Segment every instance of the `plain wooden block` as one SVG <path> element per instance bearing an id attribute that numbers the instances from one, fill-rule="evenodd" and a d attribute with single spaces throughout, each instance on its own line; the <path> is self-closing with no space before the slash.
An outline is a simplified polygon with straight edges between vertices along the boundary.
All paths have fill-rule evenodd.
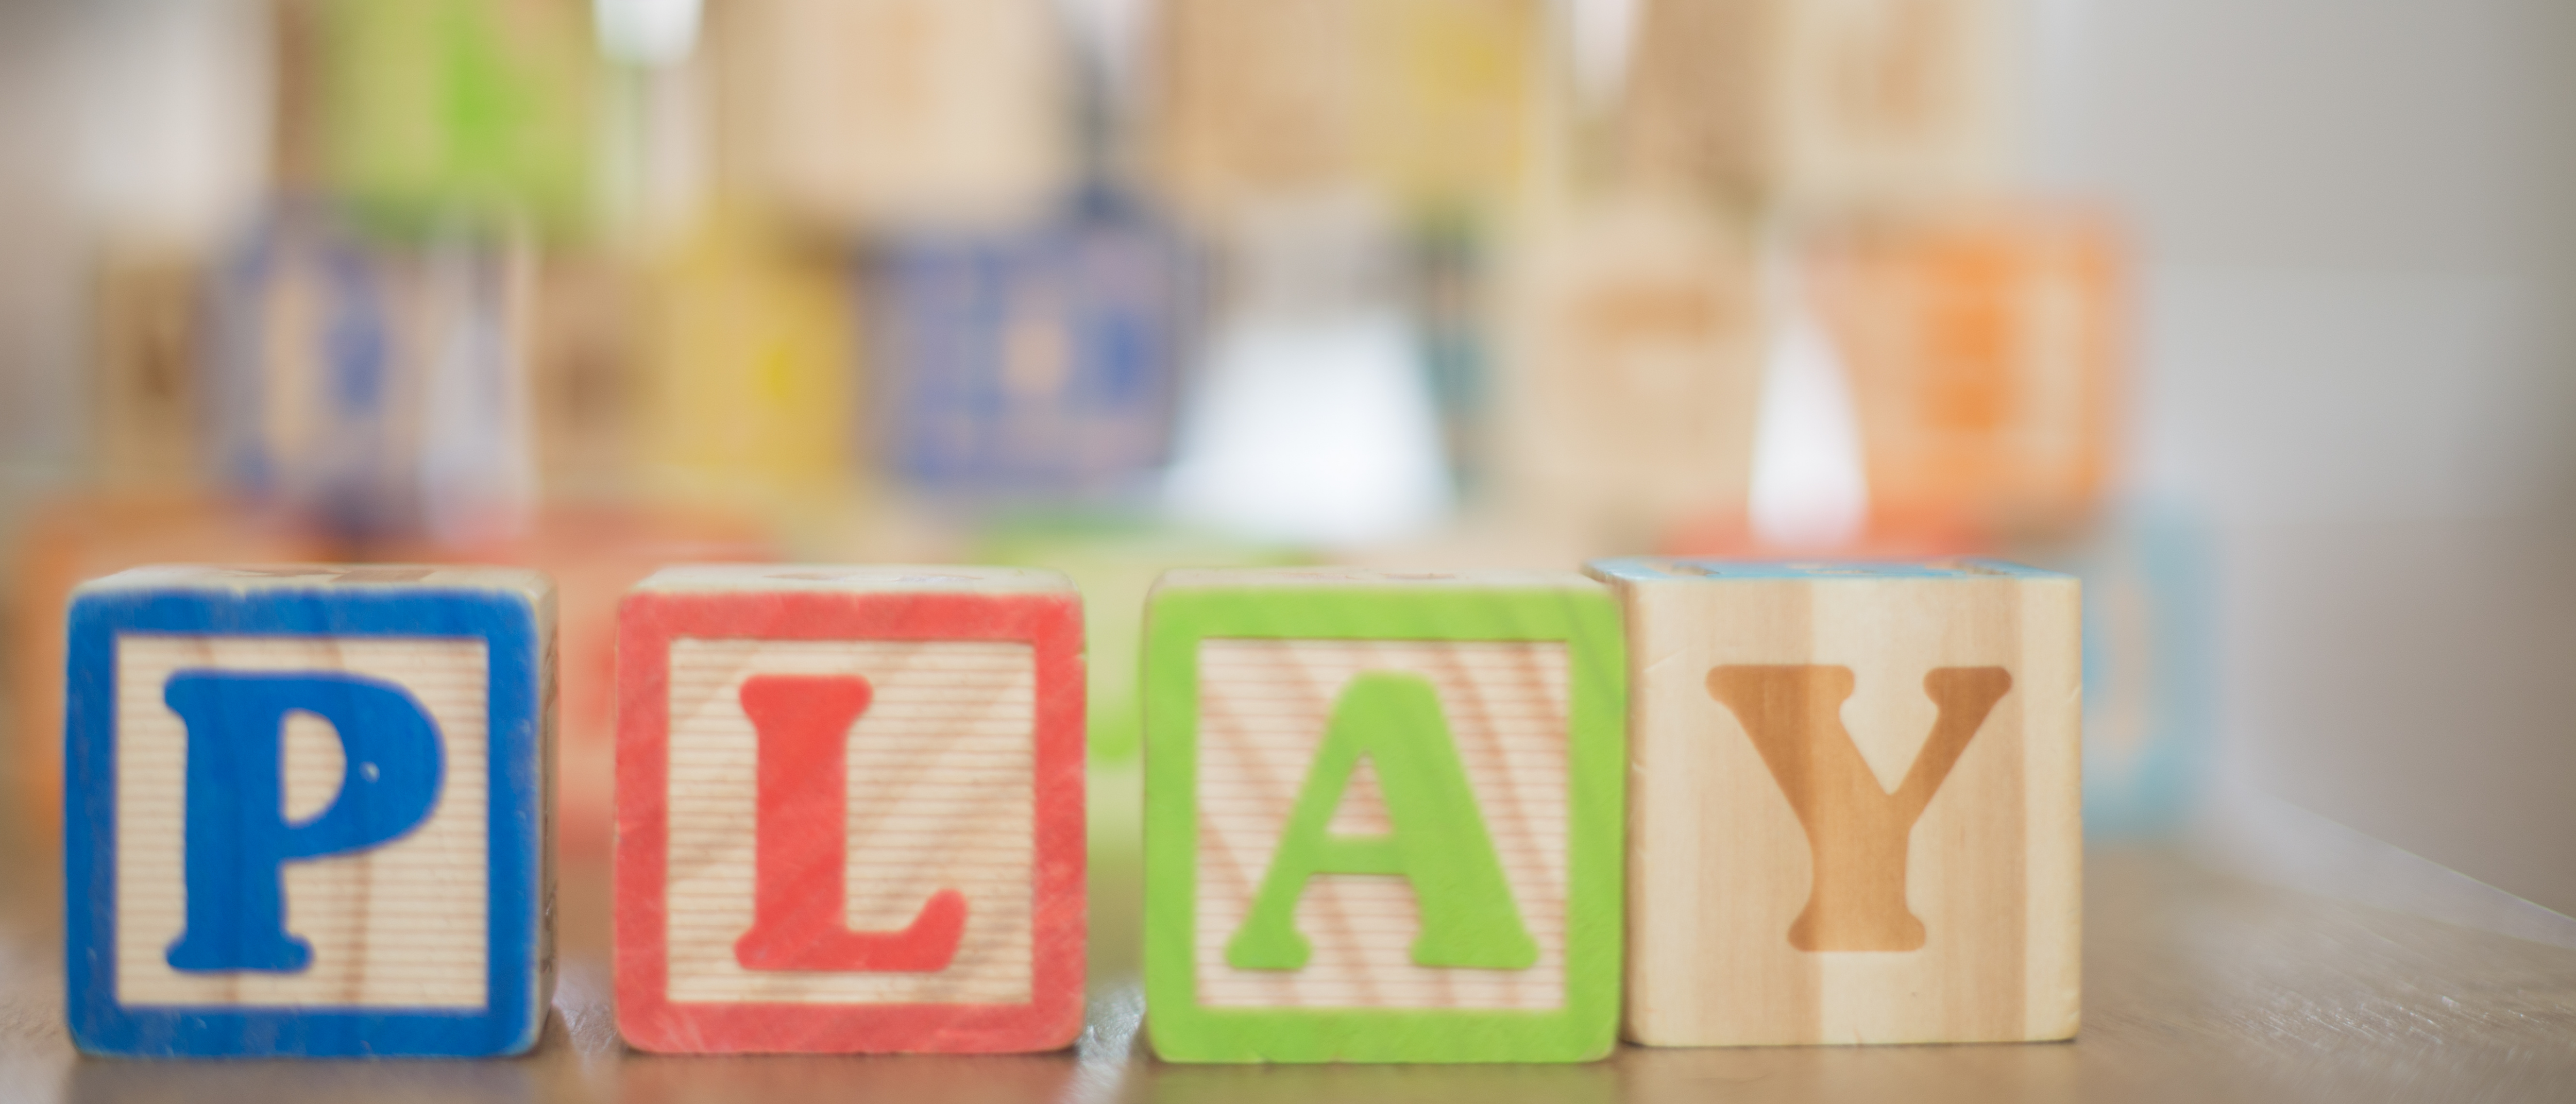
<path id="1" fill-rule="evenodd" d="M 1196 213 L 1222 222 L 1273 201 L 1365 190 L 1418 210 L 1489 210 L 1518 197 L 1540 175 L 1549 153 L 1549 91 L 1555 79 L 1546 5 L 1530 0 L 1173 0 L 1153 6 L 1151 157 L 1163 189 Z"/>
<path id="2" fill-rule="evenodd" d="M 1080 595 L 1057 572 L 987 567 L 713 565 L 669 568 L 639 583 L 621 607 L 615 996 L 621 1033 L 637 1047 L 662 1052 L 995 1052 L 1053 1050 L 1070 1044 L 1081 1027 L 1085 954 L 1084 690 Z"/>
<path id="3" fill-rule="evenodd" d="M 1643 194 L 1587 200 L 1533 235 L 1513 273 L 1507 331 L 1512 338 L 1499 403 L 1508 447 L 1496 458 L 1518 511 L 1595 549 L 1661 545 L 1667 532 L 1695 518 L 1741 516 L 1749 488 L 1768 327 L 1752 254 L 1743 232 L 1693 205 Z"/>
<path id="4" fill-rule="evenodd" d="M 1078 153 L 1069 105 L 1077 91 L 1064 24 L 1045 0 L 745 0 L 707 8 L 706 30 L 720 84 L 715 98 L 727 177 L 771 208 L 829 230 L 847 232 L 936 223 L 988 226 L 1022 221 L 1036 214 L 1075 177 Z"/>
<path id="5" fill-rule="evenodd" d="M 1602 1058 L 1614 1044 L 1620 951 L 1622 647 L 1617 612 L 1606 590 L 1572 573 L 1396 573 L 1326 568 L 1167 572 L 1149 600 L 1146 653 L 1146 986 L 1151 1044 L 1165 1060 L 1207 1062 L 1566 1062 Z"/>
<path id="6" fill-rule="evenodd" d="M 82 585 L 71 599 L 67 736 L 68 987 L 73 1039 L 86 1052 L 133 1056 L 499 1056 L 531 1049 L 544 1022 L 552 983 L 550 820 L 554 601 L 551 582 L 530 571 L 373 565 L 255 568 L 143 567 Z"/>
<path id="7" fill-rule="evenodd" d="M 1807 209 L 1921 204 L 1992 191 L 2003 182 L 2008 161 L 2015 28 L 2021 0 L 1645 0 L 1616 129 L 1621 171 L 1636 184 L 1700 186 L 1726 195 Z"/>
<path id="8" fill-rule="evenodd" d="M 1653 1046 L 2063 1040 L 2077 1031 L 2081 864 L 2079 591 L 2075 578 L 1985 560 L 1918 564 L 1764 564 L 1624 558 L 1593 563 L 1591 573 L 1617 587 L 1628 616 L 1631 695 L 1627 1038 Z"/>

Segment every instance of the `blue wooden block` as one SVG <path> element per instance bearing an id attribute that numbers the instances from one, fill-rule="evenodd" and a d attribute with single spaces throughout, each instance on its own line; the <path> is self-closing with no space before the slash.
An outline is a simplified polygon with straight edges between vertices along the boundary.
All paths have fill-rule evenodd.
<path id="1" fill-rule="evenodd" d="M 1178 373 L 1193 344 L 1198 279 L 1196 256 L 1173 230 L 1126 200 L 1095 192 L 1046 225 L 1013 233 L 919 235 L 888 241 L 872 257 L 872 314 L 866 330 L 884 462 L 907 483 L 946 495 L 982 498 L 1083 496 L 1108 499 L 1143 492 L 1168 451 Z"/>
<path id="2" fill-rule="evenodd" d="M 75 1043 L 90 1053 L 141 1056 L 495 1056 L 532 1048 L 544 1021 L 552 977 L 550 827 L 555 601 L 551 582 L 535 571 L 391 566 L 251 568 L 180 566 L 136 569 L 83 585 L 71 598 L 67 710 L 66 849 L 69 1013 Z"/>
<path id="3" fill-rule="evenodd" d="M 361 536 L 407 525 L 417 510 L 415 383 L 401 346 L 396 275 L 385 256 L 351 235 L 325 210 L 306 204 L 285 204 L 267 213 L 229 253 L 210 282 L 206 332 L 210 433 L 216 469 L 232 492 L 305 510 L 337 529 Z"/>

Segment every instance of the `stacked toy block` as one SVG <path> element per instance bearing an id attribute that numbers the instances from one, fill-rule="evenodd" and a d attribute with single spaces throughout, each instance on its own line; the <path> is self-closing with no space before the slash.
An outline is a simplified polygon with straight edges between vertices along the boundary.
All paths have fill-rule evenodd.
<path id="1" fill-rule="evenodd" d="M 674 1052 L 1030 1051 L 1067 1046 L 1081 1025 L 1084 950 L 1083 695 L 1080 600 L 1058 573 L 1008 568 L 707 566 L 667 568 L 635 587 L 621 610 L 616 992 L 621 1031 L 640 1048 Z"/>
<path id="2" fill-rule="evenodd" d="M 371 566 L 350 568 L 140 568 L 83 585 L 71 598 L 66 833 L 69 1010 L 74 1040 L 91 1053 L 174 1056 L 495 1056 L 530 1049 L 542 1026 L 551 983 L 551 867 L 546 857 L 554 650 L 552 586 L 540 574 L 509 570 Z"/>

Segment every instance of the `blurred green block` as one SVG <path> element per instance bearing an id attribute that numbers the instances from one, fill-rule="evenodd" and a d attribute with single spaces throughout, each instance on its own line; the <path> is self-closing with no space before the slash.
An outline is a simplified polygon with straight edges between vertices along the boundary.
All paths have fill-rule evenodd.
<path id="1" fill-rule="evenodd" d="M 1151 1044 L 1164 1060 L 1188 1062 L 1573 1062 L 1603 1058 L 1615 1044 L 1621 974 L 1625 740 L 1624 641 L 1620 613 L 1605 588 L 1574 573 L 1552 572 L 1397 573 L 1328 568 L 1170 571 L 1148 599 L 1145 654 L 1146 990 Z"/>
<path id="2" fill-rule="evenodd" d="M 586 5 L 576 0 L 323 0 L 319 101 L 323 184 L 380 228 L 407 234 L 462 220 L 525 219 L 547 230 L 564 231 L 580 218 L 592 189 L 592 92 L 598 79 Z"/>

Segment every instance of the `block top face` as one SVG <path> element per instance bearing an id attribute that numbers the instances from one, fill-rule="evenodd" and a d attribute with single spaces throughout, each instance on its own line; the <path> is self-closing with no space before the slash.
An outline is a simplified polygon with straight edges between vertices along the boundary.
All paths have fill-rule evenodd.
<path id="1" fill-rule="evenodd" d="M 1068 576 L 1052 570 L 1014 567 L 899 564 L 839 565 L 736 564 L 696 564 L 664 568 L 633 587 L 634 594 L 667 594 L 760 591 L 800 593 L 988 593 L 1075 594 L 1078 589 Z"/>
<path id="2" fill-rule="evenodd" d="M 1684 583 L 1703 581 L 1799 581 L 1886 580 L 1912 582 L 2005 579 L 2024 581 L 2060 580 L 2073 582 L 2072 576 L 1989 559 L 1950 559 L 1904 562 L 1872 561 L 1738 561 L 1640 557 L 1626 557 L 1593 561 L 1586 566 L 1591 575 L 1613 584 Z"/>
<path id="3" fill-rule="evenodd" d="M 1577 572 L 1517 570 L 1435 571 L 1404 571 L 1343 567 L 1300 567 L 1296 568 L 1184 569 L 1166 571 L 1156 585 L 1156 591 L 1285 588 L 1343 589 L 1350 588 L 1430 588 L 1446 590 L 1594 590 L 1599 585 Z"/>
<path id="4" fill-rule="evenodd" d="M 80 595 L 138 591 L 181 591 L 239 595 L 283 591 L 374 590 L 406 588 L 521 592 L 535 600 L 550 598 L 555 588 L 550 578 L 540 571 L 489 566 L 362 564 L 219 565 L 177 564 L 139 567 L 82 583 L 74 593 Z"/>

